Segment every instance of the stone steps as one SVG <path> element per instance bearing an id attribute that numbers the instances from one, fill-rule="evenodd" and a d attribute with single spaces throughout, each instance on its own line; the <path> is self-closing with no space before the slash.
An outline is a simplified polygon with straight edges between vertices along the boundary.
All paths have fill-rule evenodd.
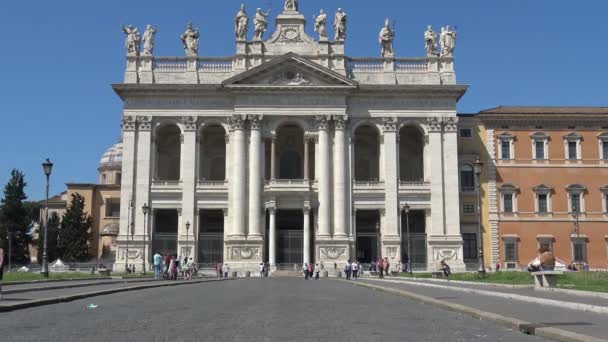
<path id="1" fill-rule="evenodd" d="M 298 271 L 283 271 L 277 270 L 279 271 L 272 272 L 271 276 L 274 277 L 303 277 L 303 273 Z"/>

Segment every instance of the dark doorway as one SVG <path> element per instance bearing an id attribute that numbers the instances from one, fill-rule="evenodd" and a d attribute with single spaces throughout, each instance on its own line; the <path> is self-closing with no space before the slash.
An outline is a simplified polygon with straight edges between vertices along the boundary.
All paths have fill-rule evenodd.
<path id="1" fill-rule="evenodd" d="M 356 260 L 362 263 L 370 263 L 376 260 L 378 256 L 379 248 L 378 243 L 379 245 L 380 212 L 377 210 L 358 210 L 356 213 Z"/>
<path id="2" fill-rule="evenodd" d="M 207 264 L 223 263 L 224 228 L 224 214 L 223 210 L 200 210 L 199 215 L 199 225 L 198 256 L 198 263 Z"/>
<path id="3" fill-rule="evenodd" d="M 409 214 L 409 221 L 410 231 L 409 240 L 411 244 L 411 261 L 412 270 L 416 270 L 425 271 L 427 268 L 427 252 L 426 229 L 426 213 L 422 210 L 412 210 Z M 406 221 L 406 215 L 402 213 L 402 240 L 401 249 L 402 255 L 401 259 L 404 263 L 408 258 L 407 252 L 408 240 Z"/>
<path id="4" fill-rule="evenodd" d="M 178 217 L 178 213 L 177 209 L 158 209 L 154 211 L 154 225 L 152 247 L 153 248 L 152 253 L 158 252 L 162 255 L 169 254 L 177 254 Z"/>
<path id="5" fill-rule="evenodd" d="M 287 264 L 287 266 L 295 264 L 301 264 L 303 260 L 303 212 L 300 210 L 278 210 L 276 214 L 277 242 L 277 251 L 276 255 L 277 259 L 277 264 Z"/>

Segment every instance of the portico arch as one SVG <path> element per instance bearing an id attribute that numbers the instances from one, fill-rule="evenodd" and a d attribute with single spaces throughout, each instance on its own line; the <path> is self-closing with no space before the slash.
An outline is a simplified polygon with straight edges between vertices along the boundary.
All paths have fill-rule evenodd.
<path id="1" fill-rule="evenodd" d="M 226 178 L 226 131 L 222 125 L 215 123 L 210 123 L 201 129 L 199 137 L 199 172 L 198 177 L 200 181 L 224 181 Z"/>
<path id="2" fill-rule="evenodd" d="M 155 159 L 156 163 L 155 172 L 155 179 L 161 181 L 180 181 L 181 149 L 181 128 L 176 124 L 171 122 L 167 122 L 158 125 L 155 134 Z"/>
<path id="3" fill-rule="evenodd" d="M 400 181 L 413 182 L 424 181 L 424 147 L 425 143 L 424 132 L 420 127 L 412 125 L 405 125 L 399 131 L 399 169 Z"/>
<path id="4" fill-rule="evenodd" d="M 376 127 L 368 124 L 365 124 L 358 127 L 354 132 L 354 175 L 355 181 L 379 181 L 380 148 L 379 133 Z"/>

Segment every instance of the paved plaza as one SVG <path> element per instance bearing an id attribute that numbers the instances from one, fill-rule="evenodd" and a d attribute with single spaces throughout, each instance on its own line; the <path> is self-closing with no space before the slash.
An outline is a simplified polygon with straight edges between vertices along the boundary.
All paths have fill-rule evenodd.
<path id="1" fill-rule="evenodd" d="M 542 339 L 530 336 L 460 314 L 408 301 L 393 295 L 353 286 L 347 283 L 333 280 L 307 281 L 299 279 L 254 279 L 207 283 L 127 292 L 0 314 L 0 328 L 6 341 L 39 341 L 42 335 L 49 341 L 291 341 L 533 341 Z M 86 308 L 91 302 L 99 306 L 94 309 Z"/>

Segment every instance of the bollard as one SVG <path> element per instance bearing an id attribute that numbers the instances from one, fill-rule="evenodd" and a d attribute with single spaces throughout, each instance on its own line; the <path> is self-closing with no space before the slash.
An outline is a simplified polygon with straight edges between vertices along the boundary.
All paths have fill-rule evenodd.
<path id="1" fill-rule="evenodd" d="M 328 278 L 329 276 L 329 272 L 327 271 L 323 271 L 323 276 L 324 278 Z"/>
<path id="2" fill-rule="evenodd" d="M 248 279 L 251 275 L 251 272 L 250 271 L 246 271 L 246 276 Z"/>
<path id="3" fill-rule="evenodd" d="M 232 273 L 232 278 L 237 278 L 238 277 L 238 273 L 235 271 L 233 272 Z"/>
<path id="4" fill-rule="evenodd" d="M 342 273 L 343 272 L 339 271 L 337 273 L 337 278 L 342 278 Z"/>

